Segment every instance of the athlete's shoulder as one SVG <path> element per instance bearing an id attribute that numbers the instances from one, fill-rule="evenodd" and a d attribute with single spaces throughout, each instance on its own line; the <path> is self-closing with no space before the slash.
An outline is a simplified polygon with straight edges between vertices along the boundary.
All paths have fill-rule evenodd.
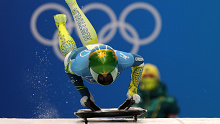
<path id="1" fill-rule="evenodd" d="M 88 69 L 88 57 L 90 53 L 90 49 L 89 51 L 86 47 L 82 47 L 77 49 L 76 49 L 70 53 L 70 58 L 71 58 L 70 60 L 71 62 L 69 66 L 70 66 L 70 68 L 71 72 L 72 72 L 77 75 L 80 76 L 82 76 Z"/>
<path id="2" fill-rule="evenodd" d="M 115 51 L 119 62 L 126 63 L 131 63 L 128 65 L 134 66 L 138 66 L 144 63 L 144 61 L 143 57 L 137 54 L 120 51 L 116 50 Z"/>
<path id="3" fill-rule="evenodd" d="M 77 55 L 83 51 L 84 51 L 88 49 L 85 47 L 82 47 L 78 48 L 72 51 L 70 55 L 71 57 L 71 59 L 75 59 Z"/>
<path id="4" fill-rule="evenodd" d="M 133 59 L 134 59 L 132 54 L 127 52 L 120 51 L 116 50 L 114 50 L 116 54 L 118 60 L 121 61 L 133 61 Z"/>
<path id="5" fill-rule="evenodd" d="M 124 52 L 122 51 L 114 50 L 116 54 L 119 68 L 119 70 L 125 70 L 127 68 L 131 67 L 133 65 L 134 61 L 134 59 L 131 53 Z"/>

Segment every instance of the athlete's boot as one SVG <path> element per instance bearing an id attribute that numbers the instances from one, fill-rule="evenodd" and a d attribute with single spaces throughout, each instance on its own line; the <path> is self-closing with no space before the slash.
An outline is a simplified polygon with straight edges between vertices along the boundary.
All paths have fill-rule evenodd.
<path id="1" fill-rule="evenodd" d="M 65 0 L 68 5 L 74 4 L 78 4 L 76 2 L 76 0 Z"/>
<path id="2" fill-rule="evenodd" d="M 66 23 L 67 19 L 66 15 L 62 14 L 58 14 L 54 16 L 54 18 L 56 25 L 58 29 L 59 43 L 61 53 L 65 56 L 64 57 L 70 52 L 77 48 L 75 42 L 71 36 L 70 35 L 66 28 Z"/>
<path id="3" fill-rule="evenodd" d="M 84 46 L 86 46 L 92 44 L 97 44 L 98 42 L 97 35 L 95 30 L 90 22 L 80 8 L 77 3 L 76 0 L 65 0 L 68 5 L 70 9 L 75 22 L 78 34 L 81 41 Z"/>

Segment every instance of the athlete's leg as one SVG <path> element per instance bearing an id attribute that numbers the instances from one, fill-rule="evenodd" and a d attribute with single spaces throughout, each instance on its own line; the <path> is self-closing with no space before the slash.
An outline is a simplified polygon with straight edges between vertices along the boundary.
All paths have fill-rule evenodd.
<path id="1" fill-rule="evenodd" d="M 97 35 L 95 30 L 87 18 L 79 7 L 76 1 L 77 0 L 65 0 L 69 7 L 73 16 L 73 18 L 74 18 L 77 29 L 78 34 L 83 45 L 85 46 L 91 44 L 97 44 L 98 42 Z"/>
<path id="2" fill-rule="evenodd" d="M 66 28 L 66 23 L 67 19 L 66 15 L 62 14 L 57 14 L 59 15 L 55 15 L 54 17 L 56 24 L 57 28 L 58 28 L 59 44 L 61 53 L 65 56 L 64 57 L 70 52 L 77 48 L 75 42 L 68 32 Z"/>

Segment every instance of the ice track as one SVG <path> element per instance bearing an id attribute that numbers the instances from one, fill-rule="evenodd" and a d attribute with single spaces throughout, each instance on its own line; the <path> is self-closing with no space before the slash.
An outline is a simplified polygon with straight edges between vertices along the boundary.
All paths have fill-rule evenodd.
<path id="1" fill-rule="evenodd" d="M 133 122 L 133 120 L 131 119 L 115 118 L 89 118 L 88 120 L 88 124 L 220 124 L 220 118 L 168 118 L 142 119 L 139 118 L 137 122 Z M 1 118 L 0 120 L 0 124 L 85 124 L 85 122 L 81 119 L 76 118 L 72 119 L 27 119 L 9 118 Z"/>

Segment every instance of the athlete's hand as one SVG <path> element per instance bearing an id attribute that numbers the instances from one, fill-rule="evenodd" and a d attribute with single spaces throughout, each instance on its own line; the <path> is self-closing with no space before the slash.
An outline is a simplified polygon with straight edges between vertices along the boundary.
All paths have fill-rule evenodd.
<path id="1" fill-rule="evenodd" d="M 133 94 L 132 97 L 128 91 L 127 94 L 127 99 L 131 100 L 131 99 L 136 103 L 134 104 L 138 104 L 140 101 L 140 96 L 137 94 Z"/>
<path id="2" fill-rule="evenodd" d="M 96 111 L 101 110 L 95 103 L 94 99 L 92 98 L 88 98 L 87 96 L 83 96 L 85 97 L 82 97 L 80 101 L 81 105 L 90 109 L 93 111 Z"/>
<path id="3" fill-rule="evenodd" d="M 133 94 L 132 97 L 128 91 L 127 96 L 127 98 L 125 102 L 118 107 L 119 110 L 124 110 L 122 109 L 127 110 L 132 106 L 130 105 L 136 104 L 140 102 L 140 96 L 137 94 Z"/>
<path id="4" fill-rule="evenodd" d="M 80 102 L 83 107 L 86 107 L 85 103 L 87 102 L 88 98 L 89 97 L 85 96 L 81 98 Z M 96 102 L 92 100 L 90 100 L 93 102 Z"/>

